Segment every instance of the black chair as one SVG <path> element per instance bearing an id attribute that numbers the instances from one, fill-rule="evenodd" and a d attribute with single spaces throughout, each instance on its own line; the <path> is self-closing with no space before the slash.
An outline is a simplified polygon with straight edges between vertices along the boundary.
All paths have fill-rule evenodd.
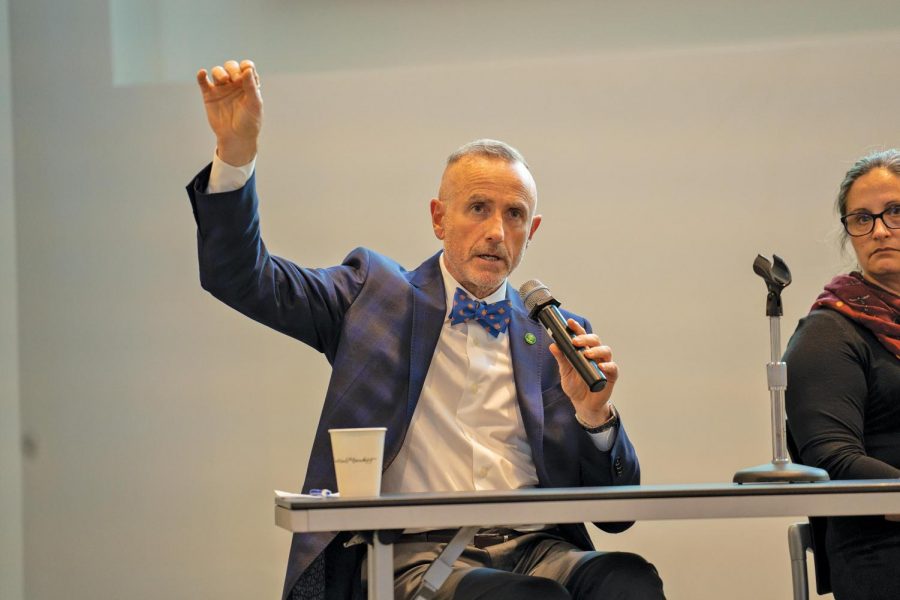
<path id="1" fill-rule="evenodd" d="M 806 550 L 811 551 L 813 555 L 816 586 L 817 595 L 824 595 L 832 592 L 830 577 L 830 565 L 825 548 L 825 544 L 827 529 L 827 521 L 825 517 L 808 517 L 808 523 L 793 524 L 789 528 L 788 534 L 792 565 L 792 577 L 794 585 L 794 594 L 795 600 L 806 600 L 808 596 L 808 586 L 806 580 Z M 786 429 L 786 439 L 788 452 L 793 462 L 800 463 L 800 454 L 788 423 Z M 800 593 L 798 586 L 802 586 L 804 592 Z"/>

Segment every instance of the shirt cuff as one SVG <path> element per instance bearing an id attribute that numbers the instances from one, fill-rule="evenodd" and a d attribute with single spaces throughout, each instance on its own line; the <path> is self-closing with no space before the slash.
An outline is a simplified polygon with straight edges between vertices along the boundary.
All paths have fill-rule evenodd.
<path id="1" fill-rule="evenodd" d="M 220 159 L 216 152 L 214 155 L 206 193 L 211 194 L 230 192 L 237 190 L 244 186 L 253 174 L 255 168 L 256 156 L 247 164 L 240 166 L 233 166 Z"/>
<path id="2" fill-rule="evenodd" d="M 618 429 L 618 425 L 602 432 L 594 434 L 588 434 L 597 449 L 603 452 L 606 452 L 610 450 L 614 444 L 615 440 L 615 436 Z"/>
<path id="3" fill-rule="evenodd" d="M 576 413 L 575 417 L 584 430 L 585 429 L 597 449 L 603 452 L 609 451 L 614 444 L 616 437 L 616 432 L 619 426 L 619 418 L 618 413 L 614 405 L 610 401 L 609 406 L 613 414 L 606 423 L 602 425 L 602 431 L 594 432 L 588 429 L 588 425 L 579 418 Z M 601 429 L 601 426 L 596 427 Z"/>

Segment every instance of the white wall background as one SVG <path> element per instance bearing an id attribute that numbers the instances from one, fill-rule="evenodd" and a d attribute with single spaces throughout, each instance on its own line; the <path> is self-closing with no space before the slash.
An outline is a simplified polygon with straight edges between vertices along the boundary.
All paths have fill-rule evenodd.
<path id="1" fill-rule="evenodd" d="M 13 115 L 15 206 L 0 204 L 4 241 L 15 216 L 17 276 L 11 270 L 13 250 L 1 249 L 0 316 L 18 313 L 18 346 L 3 332 L 4 405 L 1 420 L 13 417 L 17 361 L 23 434 L 28 440 L 24 469 L 24 579 L 27 598 L 268 598 L 279 594 L 290 535 L 272 525 L 272 489 L 299 486 L 327 379 L 327 363 L 315 352 L 243 318 L 201 292 L 197 279 L 194 226 L 183 187 L 214 151 L 192 73 L 226 58 L 254 57 L 262 73 L 267 115 L 258 170 L 264 232 L 271 250 L 312 266 L 333 265 L 357 244 L 373 247 L 412 267 L 439 247 L 430 232 L 427 203 L 437 189 L 443 158 L 460 144 L 483 135 L 507 140 L 525 153 L 536 175 L 545 222 L 513 284 L 538 276 L 571 308 L 586 315 L 613 349 L 624 373 L 615 398 L 641 456 L 645 483 L 730 481 L 735 470 L 769 460 L 765 287 L 750 269 L 756 253 L 783 255 L 795 276 L 785 295 L 785 340 L 827 279 L 842 269 L 831 202 L 844 171 L 862 152 L 898 144 L 896 59 L 900 46 L 900 20 L 895 2 L 872 2 L 722 3 L 572 3 L 565 12 L 536 2 L 374 3 L 281 2 L 137 2 L 6 0 L 9 4 L 12 102 L 0 95 L 0 126 Z M 645 522 L 618 536 L 597 536 L 599 546 L 639 551 L 659 566 L 671 599 L 786 598 L 791 594 L 785 532 L 791 519 Z M 16 516 L 15 504 L 3 505 L 3 519 Z M 583 252 L 584 260 L 564 262 L 571 251 Z M 0 154 L 0 174 L 14 163 Z"/>

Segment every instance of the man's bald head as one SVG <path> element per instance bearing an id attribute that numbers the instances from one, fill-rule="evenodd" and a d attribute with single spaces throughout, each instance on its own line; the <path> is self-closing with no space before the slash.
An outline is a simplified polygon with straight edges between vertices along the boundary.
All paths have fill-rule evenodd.
<path id="1" fill-rule="evenodd" d="M 452 178 L 448 176 L 454 166 L 469 159 L 478 157 L 499 160 L 509 163 L 518 163 L 525 167 L 530 176 L 530 168 L 521 152 L 505 142 L 493 139 L 483 138 L 465 144 L 448 156 L 445 169 L 442 178 L 438 198 L 446 201 L 453 196 L 450 189 Z M 536 188 L 533 192 L 535 202 L 537 201 Z"/>

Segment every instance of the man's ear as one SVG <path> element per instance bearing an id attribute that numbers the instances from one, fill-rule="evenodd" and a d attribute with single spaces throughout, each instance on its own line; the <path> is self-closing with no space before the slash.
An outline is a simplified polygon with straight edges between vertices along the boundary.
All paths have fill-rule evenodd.
<path id="1" fill-rule="evenodd" d="M 444 228 L 442 223 L 445 212 L 445 203 L 439 199 L 435 198 L 430 201 L 430 207 L 433 229 L 436 237 L 442 241 L 444 238 Z"/>
<path id="2" fill-rule="evenodd" d="M 532 220 L 531 227 L 528 237 L 528 241 L 531 241 L 535 233 L 538 229 L 542 221 L 542 215 L 535 215 Z"/>

